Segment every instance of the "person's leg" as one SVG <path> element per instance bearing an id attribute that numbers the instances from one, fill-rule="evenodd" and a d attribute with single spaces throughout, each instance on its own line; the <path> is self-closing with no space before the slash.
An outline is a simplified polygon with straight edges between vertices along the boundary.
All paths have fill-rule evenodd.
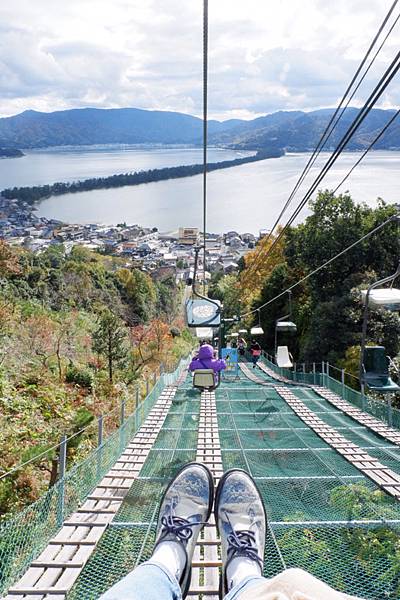
<path id="1" fill-rule="evenodd" d="M 214 493 L 214 486 L 211 473 L 203 464 L 191 463 L 181 469 L 166 489 L 160 505 L 155 545 L 151 559 L 139 566 L 102 596 L 100 600 L 179 600 L 186 597 L 190 585 L 192 557 L 199 533 L 210 516 Z"/>
<path id="2" fill-rule="evenodd" d="M 221 539 L 222 561 L 222 594 L 225 600 L 271 600 L 279 597 L 283 600 L 291 600 L 296 597 L 309 596 L 316 600 L 361 600 L 334 590 L 324 583 L 307 572 L 300 569 L 289 569 L 270 579 L 266 579 L 262 576 L 266 525 L 266 517 L 261 497 L 251 476 L 240 470 L 227 471 L 222 478 L 217 490 L 215 502 L 215 518 Z"/>
<path id="3" fill-rule="evenodd" d="M 177 580 L 163 565 L 156 563 L 150 560 L 136 568 L 101 596 L 100 600 L 182 600 L 182 592 Z"/>
<path id="4" fill-rule="evenodd" d="M 242 470 L 231 470 L 224 474 L 218 486 L 215 502 L 215 519 L 221 539 L 222 565 L 222 590 L 223 596 L 235 588 L 244 584 L 247 580 L 254 579 L 258 581 L 262 578 L 266 527 L 266 517 L 262 499 L 251 476 Z"/>

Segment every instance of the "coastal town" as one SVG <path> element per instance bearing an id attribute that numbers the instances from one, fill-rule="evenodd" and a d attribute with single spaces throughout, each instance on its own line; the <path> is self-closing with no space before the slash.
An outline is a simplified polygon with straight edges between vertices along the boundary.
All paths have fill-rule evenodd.
<path id="1" fill-rule="evenodd" d="M 137 268 L 156 274 L 175 274 L 178 280 L 193 276 L 194 248 L 204 238 L 198 228 L 181 227 L 176 231 L 160 233 L 156 227 L 151 228 L 121 223 L 116 225 L 88 224 L 69 224 L 53 219 L 38 216 L 34 208 L 27 203 L 0 196 L 0 238 L 11 244 L 39 253 L 54 245 L 62 245 L 67 255 L 74 246 L 79 245 L 109 255 L 121 257 L 125 260 L 128 267 Z M 226 274 L 237 271 L 239 260 L 250 250 L 255 247 L 258 239 L 253 233 L 239 233 L 234 230 L 224 233 L 206 233 L 206 254 L 207 266 L 206 279 L 214 272 L 221 271 Z M 266 233 L 260 230 L 260 237 Z"/>

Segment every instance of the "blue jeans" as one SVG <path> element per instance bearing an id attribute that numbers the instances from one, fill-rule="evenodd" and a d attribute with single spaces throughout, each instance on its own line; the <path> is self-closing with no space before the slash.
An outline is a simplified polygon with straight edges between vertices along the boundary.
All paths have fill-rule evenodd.
<path id="1" fill-rule="evenodd" d="M 160 564 L 152 561 L 148 561 L 139 566 L 103 594 L 99 600 L 182 600 L 182 596 L 180 587 L 176 579 Z M 246 588 L 259 582 L 264 578 L 258 577 L 248 577 L 225 596 L 225 600 L 239 600 L 240 595 Z"/>

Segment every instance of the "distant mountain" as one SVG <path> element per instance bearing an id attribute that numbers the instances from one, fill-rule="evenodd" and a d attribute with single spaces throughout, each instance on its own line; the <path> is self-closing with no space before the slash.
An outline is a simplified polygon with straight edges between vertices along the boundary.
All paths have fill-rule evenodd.
<path id="1" fill-rule="evenodd" d="M 123 143 L 129 144 L 152 143 L 170 144 L 179 143 L 192 143 L 202 136 L 202 120 L 189 115 L 172 112 L 142 110 L 133 108 L 117 109 L 99 109 L 85 108 L 45 113 L 29 110 L 15 116 L 0 119 L 0 146 L 29 148 L 64 145 L 81 145 Z M 235 127 L 240 121 L 233 120 L 228 123 L 221 123 L 217 121 L 210 121 L 209 126 L 210 133 L 214 133 L 223 128 Z"/>
<path id="2" fill-rule="evenodd" d="M 288 151 L 309 151 L 315 148 L 334 111 L 333 109 L 324 109 L 306 113 L 301 111 L 286 112 L 282 111 L 259 118 L 249 122 L 244 122 L 232 127 L 227 131 L 216 132 L 210 136 L 210 143 L 222 144 L 239 149 L 258 150 L 277 148 L 282 148 Z M 395 110 L 387 110 L 373 109 L 345 148 L 349 150 L 361 150 L 367 147 L 394 114 Z M 328 141 L 324 149 L 333 149 L 342 138 L 359 111 L 354 108 L 347 108 Z M 394 121 L 385 134 L 374 147 L 378 149 L 400 149 L 400 120 Z"/>
<path id="3" fill-rule="evenodd" d="M 132 108 L 116 109 L 100 109 L 86 108 L 45 113 L 34 111 L 27 111 L 12 117 L 0 118 L 0 148 L 34 148 L 50 146 L 122 143 L 131 144 L 149 143 L 154 144 L 200 144 L 202 137 L 202 122 L 199 118 L 180 113 L 163 111 L 151 111 Z M 248 121 L 234 119 L 223 122 L 209 120 L 209 140 L 211 144 L 222 145 L 238 149 L 272 151 L 283 149 L 290 151 L 305 151 L 314 149 L 334 109 L 323 109 L 311 112 L 293 111 L 281 111 Z M 394 111 L 373 109 L 348 146 L 352 150 L 365 148 L 390 118 Z M 400 123 L 395 122 L 375 148 L 400 150 Z M 348 108 L 326 147 L 333 148 L 348 128 L 358 109 Z"/>

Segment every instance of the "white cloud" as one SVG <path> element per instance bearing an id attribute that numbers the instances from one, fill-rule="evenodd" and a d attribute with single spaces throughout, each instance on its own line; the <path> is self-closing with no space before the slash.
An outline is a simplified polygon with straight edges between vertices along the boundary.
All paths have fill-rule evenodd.
<path id="1" fill-rule="evenodd" d="M 0 4 L 0 114 L 4 116 L 31 108 L 45 111 L 84 106 L 111 107 L 128 106 L 174 110 L 201 115 L 202 89 L 202 0 L 67 0 L 15 0 Z M 217 118 L 250 117 L 280 109 L 309 109 L 334 105 L 341 95 L 388 9 L 392 1 L 374 0 L 337 0 L 333 3 L 325 0 L 283 0 L 274 3 L 257 0 L 210 0 L 210 115 Z M 379 62 L 355 101 L 355 105 L 366 97 L 368 89 L 393 57 L 398 48 L 399 38 L 398 30 L 391 37 Z M 384 107 L 398 105 L 399 84 L 394 84 L 383 99 Z"/>

